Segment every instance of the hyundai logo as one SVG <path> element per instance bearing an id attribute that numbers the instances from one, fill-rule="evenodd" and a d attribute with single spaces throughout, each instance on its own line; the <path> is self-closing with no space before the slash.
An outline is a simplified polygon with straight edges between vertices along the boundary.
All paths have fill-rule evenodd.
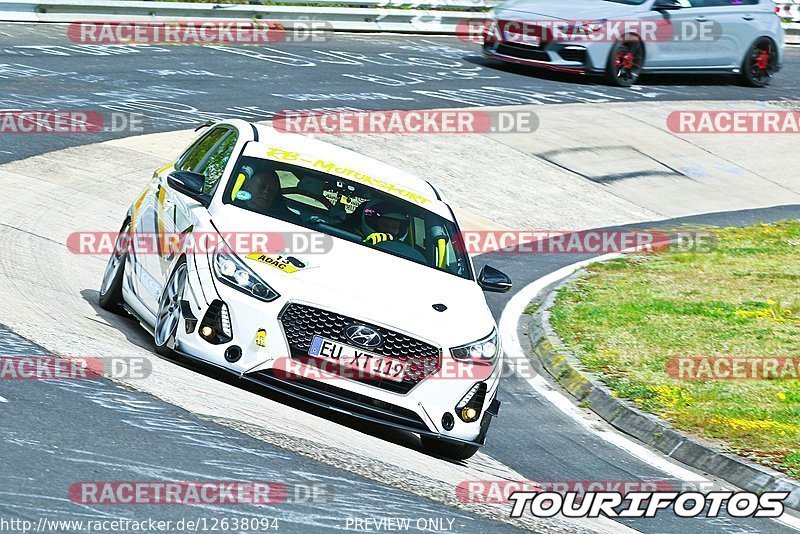
<path id="1" fill-rule="evenodd" d="M 374 348 L 380 346 L 383 342 L 383 338 L 378 332 L 371 328 L 363 325 L 353 324 L 346 327 L 343 332 L 345 337 L 354 344 L 366 348 Z"/>

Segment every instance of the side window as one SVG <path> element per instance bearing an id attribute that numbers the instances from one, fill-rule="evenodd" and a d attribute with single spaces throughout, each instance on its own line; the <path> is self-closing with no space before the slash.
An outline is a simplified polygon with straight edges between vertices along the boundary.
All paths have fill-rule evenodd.
<path id="1" fill-rule="evenodd" d="M 194 171 L 204 174 L 206 178 L 205 182 L 204 191 L 207 194 L 212 194 L 223 175 L 226 166 L 233 152 L 237 139 L 237 134 L 229 129 L 228 132 L 217 144 L 198 166 Z"/>
<path id="2" fill-rule="evenodd" d="M 759 0 L 705 0 L 705 7 L 715 7 L 737 5 L 757 5 L 759 2 Z"/>
<path id="3" fill-rule="evenodd" d="M 176 167 L 178 170 L 191 171 L 195 171 L 197 167 L 202 161 L 204 157 L 216 144 L 228 130 L 222 128 L 218 128 L 209 132 L 188 149 L 186 153 L 181 157 Z"/>
<path id="4" fill-rule="evenodd" d="M 193 171 L 206 176 L 204 190 L 205 194 L 211 194 L 220 180 L 226 165 L 232 153 L 238 137 L 235 131 L 225 127 L 217 127 L 196 142 L 181 158 L 176 166 L 177 170 Z"/>

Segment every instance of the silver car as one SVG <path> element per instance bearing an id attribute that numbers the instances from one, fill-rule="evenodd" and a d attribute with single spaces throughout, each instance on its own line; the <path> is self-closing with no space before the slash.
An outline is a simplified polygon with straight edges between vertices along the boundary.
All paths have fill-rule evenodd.
<path id="1" fill-rule="evenodd" d="M 784 34 L 772 0 L 575 0 L 568 2 L 552 0 L 507 0 L 494 9 L 483 33 L 483 52 L 485 56 L 503 61 L 568 72 L 588 74 L 604 74 L 609 83 L 619 86 L 633 86 L 642 73 L 721 73 L 738 75 L 744 84 L 756 87 L 767 86 L 781 65 Z"/>

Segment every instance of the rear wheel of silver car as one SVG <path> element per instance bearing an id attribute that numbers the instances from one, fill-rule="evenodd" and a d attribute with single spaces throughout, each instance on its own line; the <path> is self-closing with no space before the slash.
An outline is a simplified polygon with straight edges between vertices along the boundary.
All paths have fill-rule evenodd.
<path id="1" fill-rule="evenodd" d="M 457 461 L 465 460 L 473 456 L 478 450 L 480 446 L 474 445 L 450 442 L 426 436 L 421 436 L 421 440 L 424 451 L 435 456 Z"/>
<path id="2" fill-rule="evenodd" d="M 761 38 L 752 45 L 744 59 L 741 71 L 741 77 L 744 84 L 753 87 L 763 87 L 769 85 L 776 71 L 777 63 L 777 48 L 772 40 L 768 38 Z"/>
<path id="3" fill-rule="evenodd" d="M 154 343 L 156 353 L 163 356 L 171 356 L 173 352 L 168 342 L 175 336 L 181 317 L 180 301 L 183 295 L 188 272 L 185 259 L 181 259 L 175 268 L 166 285 L 159 301 L 159 307 L 154 327 Z"/>
<path id="4" fill-rule="evenodd" d="M 644 57 L 644 44 L 639 40 L 632 38 L 622 42 L 615 43 L 609 56 L 606 68 L 606 78 L 610 84 L 622 87 L 629 87 L 635 84 L 638 80 L 641 73 Z"/>
<path id="5" fill-rule="evenodd" d="M 116 313 L 123 313 L 123 307 L 122 285 L 125 272 L 125 266 L 127 258 L 127 245 L 126 241 L 129 239 L 130 221 L 126 221 L 123 225 L 116 240 L 112 254 L 107 263 L 104 273 L 100 289 L 98 302 L 101 308 Z"/>

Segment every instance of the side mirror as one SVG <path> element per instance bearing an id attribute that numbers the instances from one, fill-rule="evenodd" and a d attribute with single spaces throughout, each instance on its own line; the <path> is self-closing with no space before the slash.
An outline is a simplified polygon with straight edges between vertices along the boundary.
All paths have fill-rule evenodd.
<path id="1" fill-rule="evenodd" d="M 654 4 L 652 9 L 657 11 L 666 10 L 675 10 L 683 8 L 679 0 L 655 0 Z"/>
<path id="2" fill-rule="evenodd" d="M 204 193 L 205 175 L 190 171 L 174 171 L 168 175 L 167 182 L 170 187 L 179 192 L 197 201 L 205 207 L 209 205 L 211 200 L 210 196 Z"/>
<path id="3" fill-rule="evenodd" d="M 504 293 L 510 290 L 512 286 L 512 281 L 506 274 L 490 266 L 486 265 L 481 270 L 478 279 L 478 284 L 484 291 Z"/>

